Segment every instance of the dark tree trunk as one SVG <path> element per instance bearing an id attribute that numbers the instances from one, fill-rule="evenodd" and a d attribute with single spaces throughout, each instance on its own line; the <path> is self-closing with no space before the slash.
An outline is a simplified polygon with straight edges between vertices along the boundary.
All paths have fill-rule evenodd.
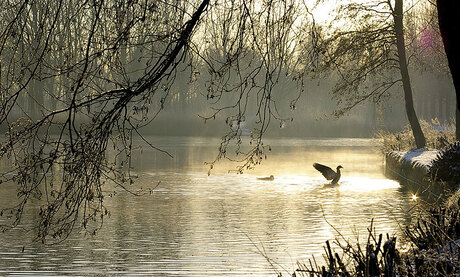
<path id="1" fill-rule="evenodd" d="M 396 0 L 395 3 L 394 14 L 393 14 L 396 39 L 400 70 L 402 79 L 404 93 L 406 113 L 411 127 L 417 148 L 425 148 L 426 141 L 418 120 L 414 107 L 409 73 L 408 71 L 406 55 L 405 45 L 403 29 L 403 0 Z"/>
<path id="2" fill-rule="evenodd" d="M 456 139 L 460 141 L 460 104 L 459 100 L 460 94 L 460 22 L 459 24 L 460 16 L 460 1 L 456 0 L 437 0 L 438 20 L 441 34 L 448 62 L 457 96 L 456 121 Z"/>

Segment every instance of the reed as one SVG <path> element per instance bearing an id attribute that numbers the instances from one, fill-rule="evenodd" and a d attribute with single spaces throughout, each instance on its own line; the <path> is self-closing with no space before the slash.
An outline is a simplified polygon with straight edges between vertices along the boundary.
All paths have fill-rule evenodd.
<path id="1" fill-rule="evenodd" d="M 443 206 L 426 209 L 423 205 L 418 205 L 414 208 L 418 210 L 414 224 L 404 230 L 404 234 L 401 239 L 404 243 L 397 243 L 397 238 L 386 234 L 385 239 L 383 234 L 376 235 L 372 220 L 368 231 L 367 242 L 353 244 L 343 239 L 337 239 L 333 242 L 336 247 L 331 247 L 331 241 L 326 241 L 324 249 L 323 262 L 319 264 L 314 258 L 305 263 L 298 263 L 297 269 L 291 275 L 297 277 L 327 277 L 344 276 L 372 277 L 382 276 L 386 277 L 395 276 L 407 277 L 412 276 L 460 276 L 460 212 L 458 208 L 460 204 L 460 193 L 456 192 Z"/>
<path id="2" fill-rule="evenodd" d="M 431 149 L 443 149 L 447 147 L 455 141 L 455 127 L 450 123 L 440 123 L 438 119 L 433 119 L 429 122 L 424 120 L 420 120 L 421 127 L 426 139 L 426 148 Z M 395 151 L 407 151 L 416 147 L 413 135 L 409 125 L 408 125 L 398 132 L 393 132 L 385 130 L 379 130 L 375 133 L 375 137 L 379 139 L 382 143 L 381 148 L 384 153 Z"/>

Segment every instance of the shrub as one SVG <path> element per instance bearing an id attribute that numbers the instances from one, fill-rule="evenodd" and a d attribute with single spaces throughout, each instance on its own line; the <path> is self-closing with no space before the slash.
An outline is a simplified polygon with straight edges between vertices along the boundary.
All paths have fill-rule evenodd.
<path id="1" fill-rule="evenodd" d="M 447 148 L 442 151 L 436 158 L 432 163 L 429 173 L 431 180 L 447 182 L 453 185 L 457 185 L 460 181 L 460 142 L 454 142 Z"/>

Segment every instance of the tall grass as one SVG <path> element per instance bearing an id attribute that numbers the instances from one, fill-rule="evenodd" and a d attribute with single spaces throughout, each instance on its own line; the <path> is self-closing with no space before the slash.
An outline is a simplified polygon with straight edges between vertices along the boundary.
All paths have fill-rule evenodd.
<path id="1" fill-rule="evenodd" d="M 431 122 L 420 120 L 421 127 L 426 139 L 426 148 L 431 149 L 443 149 L 455 141 L 455 126 L 449 123 L 441 124 L 438 119 L 432 119 Z M 394 133 L 386 130 L 378 130 L 374 136 L 382 141 L 382 151 L 385 153 L 392 151 L 407 151 L 416 147 L 414 138 L 410 126 L 407 125 L 399 132 Z"/>
<path id="2" fill-rule="evenodd" d="M 348 241 L 344 241 L 343 237 L 332 242 L 337 250 L 332 247 L 330 241 L 326 242 L 324 255 L 321 263 L 312 258 L 308 263 L 299 263 L 298 267 L 292 275 L 296 277 L 315 277 L 356 276 L 360 277 L 395 276 L 407 277 L 412 276 L 460 276 L 460 216 L 459 205 L 460 193 L 456 193 L 443 206 L 426 209 L 424 205 L 417 205 L 412 208 L 418 211 L 411 211 L 418 214 L 414 224 L 404 231 L 403 243 L 397 243 L 397 238 L 381 234 L 377 235 L 372 223 L 368 230 L 368 237 L 366 243 L 353 244 Z"/>

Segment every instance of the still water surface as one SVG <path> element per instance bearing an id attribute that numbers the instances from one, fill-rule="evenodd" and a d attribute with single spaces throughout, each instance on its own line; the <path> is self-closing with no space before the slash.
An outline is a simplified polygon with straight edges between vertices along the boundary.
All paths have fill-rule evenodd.
<path id="1" fill-rule="evenodd" d="M 22 230 L 14 230 L 0 236 L 0 275 L 29 275 L 33 276 L 74 275 L 164 276 L 276 276 L 277 271 L 288 277 L 296 267 L 296 261 L 305 262 L 314 255 L 320 262 L 325 241 L 338 237 L 337 229 L 344 236 L 354 241 L 367 238 L 366 229 L 373 217 L 377 232 L 399 235 L 402 227 L 409 223 L 410 217 L 406 211 L 411 207 L 410 196 L 395 182 L 383 177 L 383 157 L 378 151 L 375 141 L 364 139 L 345 139 L 315 140 L 285 139 L 268 141 L 273 151 L 261 166 L 240 176 L 227 171 L 235 166 L 224 162 L 208 176 L 204 162 L 214 159 L 219 141 L 215 139 L 178 137 L 153 137 L 149 140 L 156 146 L 169 151 L 175 158 L 170 158 L 145 146 L 136 151 L 133 162 L 138 177 L 132 189 L 155 187 L 160 182 L 151 195 L 136 197 L 114 187 L 106 187 L 107 195 L 117 192 L 113 197 L 106 197 L 106 204 L 112 215 L 106 219 L 102 230 L 94 237 L 76 233 L 62 244 L 47 246 L 32 242 L 33 233 Z M 313 161 L 336 167 L 339 163 L 344 167 L 339 187 L 328 187 L 325 180 L 312 166 Z M 257 177 L 275 175 L 275 181 L 260 181 Z M 0 197 L 2 206 L 8 202 L 3 193 Z"/>

